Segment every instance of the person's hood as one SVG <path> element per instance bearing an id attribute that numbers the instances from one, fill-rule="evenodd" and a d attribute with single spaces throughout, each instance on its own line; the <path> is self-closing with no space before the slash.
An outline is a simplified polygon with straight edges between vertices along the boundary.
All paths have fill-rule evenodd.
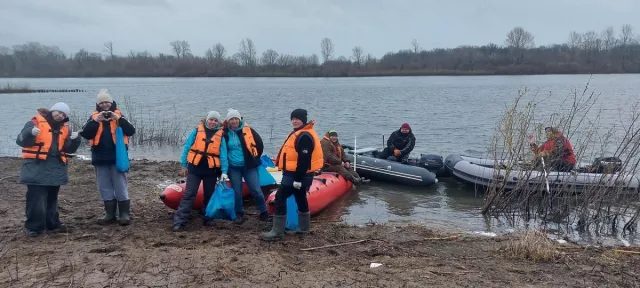
<path id="1" fill-rule="evenodd" d="M 336 142 L 332 142 L 330 138 L 329 137 L 329 132 L 327 131 L 324 135 L 324 137 L 322 137 L 331 143 L 333 143 L 335 145 L 340 145 L 339 138 L 338 139 Z"/>
<path id="2" fill-rule="evenodd" d="M 40 108 L 36 110 L 40 115 L 46 119 L 50 126 L 57 128 L 63 124 L 70 121 L 70 120 L 67 115 L 61 122 L 56 122 L 53 118 L 49 109 L 45 108 Z M 31 120 L 35 123 L 38 123 L 36 122 L 35 117 Z"/>

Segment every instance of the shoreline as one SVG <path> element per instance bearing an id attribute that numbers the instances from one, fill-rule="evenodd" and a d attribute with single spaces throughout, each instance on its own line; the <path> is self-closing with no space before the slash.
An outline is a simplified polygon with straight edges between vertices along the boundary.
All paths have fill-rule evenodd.
<path id="1" fill-rule="evenodd" d="M 172 210 L 164 205 L 157 197 L 162 190 L 156 184 L 177 178 L 178 161 L 132 160 L 128 176 L 133 220 L 130 226 L 101 226 L 94 223 L 103 213 L 95 181 L 95 172 L 89 162 L 72 160 L 69 165 L 69 184 L 61 187 L 59 203 L 61 220 L 72 229 L 62 233 L 50 233 L 37 238 L 27 238 L 22 230 L 24 215 L 24 185 L 17 183 L 22 160 L 16 157 L 0 157 L 0 184 L 4 191 L 0 195 L 0 214 L 3 218 L 0 228 L 0 286 L 36 286 L 44 284 L 72 287 L 83 287 L 97 285 L 172 286 L 189 287 L 219 285 L 226 286 L 297 287 L 348 286 L 407 287 L 442 286 L 465 287 L 472 283 L 486 287 L 523 286 L 551 286 L 576 287 L 595 286 L 640 286 L 640 268 L 637 264 L 638 255 L 627 252 L 615 252 L 615 247 L 600 248 L 558 243 L 545 238 L 536 238 L 536 233 L 506 235 L 486 237 L 463 233 L 445 233 L 418 225 L 377 224 L 354 226 L 312 218 L 311 234 L 304 237 L 288 235 L 278 242 L 265 242 L 258 239 L 259 233 L 272 225 L 256 220 L 257 212 L 250 200 L 245 205 L 249 219 L 241 226 L 217 219 L 215 227 L 203 227 L 194 212 L 185 232 L 171 233 Z"/>
<path id="2" fill-rule="evenodd" d="M 560 73 L 556 72 L 552 73 L 511 73 L 489 72 L 471 72 L 467 73 L 461 72 L 453 73 L 424 72 L 416 71 L 408 71 L 405 73 L 395 73 L 391 72 L 387 74 L 383 72 L 377 73 L 365 73 L 350 75 L 274 75 L 265 74 L 233 75 L 200 75 L 196 76 L 174 75 L 121 75 L 115 76 L 109 75 L 89 76 L 83 75 L 35 76 L 0 76 L 0 79 L 44 79 L 67 78 L 71 79 L 78 78 L 84 78 L 88 79 L 95 78 L 367 78 L 390 77 L 433 77 L 437 76 L 452 77 L 487 76 L 555 76 L 578 75 L 636 75 L 640 73 L 626 72 L 574 72 Z"/>

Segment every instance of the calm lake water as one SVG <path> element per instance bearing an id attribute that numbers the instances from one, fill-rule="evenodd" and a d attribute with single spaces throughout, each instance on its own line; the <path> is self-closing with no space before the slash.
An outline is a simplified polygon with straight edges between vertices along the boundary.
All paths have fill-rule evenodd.
<path id="1" fill-rule="evenodd" d="M 17 156 L 19 151 L 14 138 L 38 107 L 49 107 L 60 100 L 69 104 L 73 113 L 86 117 L 95 108 L 95 95 L 99 89 L 108 87 L 121 106 L 125 95 L 145 119 L 145 123 L 161 123 L 163 118 L 179 125 L 185 133 L 211 110 L 217 110 L 224 116 L 228 107 L 238 109 L 250 125 L 260 133 L 265 143 L 267 154 L 274 155 L 291 128 L 289 120 L 290 112 L 296 108 L 308 109 L 310 119 L 316 120 L 316 130 L 321 134 L 330 129 L 338 130 L 342 144 L 353 144 L 356 136 L 358 147 L 382 147 L 383 135 L 387 136 L 407 121 L 418 139 L 414 154 L 425 153 L 446 156 L 453 153 L 481 156 L 487 152 L 496 122 L 522 89 L 526 86 L 537 99 L 545 99 L 538 105 L 551 111 L 577 88 L 581 93 L 590 78 L 589 91 L 601 94 L 597 107 L 601 114 L 600 125 L 606 129 L 620 123 L 620 117 L 630 113 L 629 105 L 637 101 L 640 88 L 640 75 L 547 75 L 541 76 L 416 77 L 330 78 L 112 78 L 0 79 L 0 84 L 28 84 L 33 88 L 85 89 L 83 93 L 12 94 L 0 95 L 5 103 L 0 108 L 5 129 L 0 129 L 0 156 Z M 342 220 L 352 224 L 364 224 L 368 222 L 411 221 L 454 231 L 503 233 L 519 228 L 499 219 L 485 219 L 478 213 L 483 201 L 473 190 L 454 181 L 441 181 L 432 187 L 417 189 L 378 183 L 359 187 L 358 191 L 339 201 L 318 217 Z M 178 160 L 181 147 L 132 147 L 131 157 L 158 160 Z M 595 240 L 612 242 L 619 241 L 605 235 Z M 579 237 L 575 232 L 559 227 L 560 231 Z M 84 148 L 79 154 L 90 154 Z M 624 241 L 635 242 L 631 237 Z"/>

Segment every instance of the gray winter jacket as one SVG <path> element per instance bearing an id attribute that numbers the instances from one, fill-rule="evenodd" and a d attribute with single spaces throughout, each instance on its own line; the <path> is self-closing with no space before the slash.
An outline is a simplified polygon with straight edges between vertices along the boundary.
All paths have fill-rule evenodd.
<path id="1" fill-rule="evenodd" d="M 53 137 L 52 146 L 49 152 L 46 160 L 24 159 L 20 174 L 20 178 L 19 182 L 22 184 L 31 185 L 58 186 L 64 185 L 68 183 L 67 165 L 58 157 L 59 153 L 58 148 L 58 137 Z M 32 133 L 32 129 L 36 126 L 33 122 L 29 120 L 24 126 L 16 140 L 16 144 L 22 147 L 32 147 L 35 143 L 35 137 Z M 68 136 L 63 147 L 63 152 L 68 153 L 75 153 L 81 143 L 81 137 L 71 140 Z M 42 115 L 46 118 L 45 114 L 49 113 L 44 109 L 40 109 Z M 41 131 L 41 133 L 49 133 L 46 131 Z M 68 118 L 63 121 L 68 122 Z"/>

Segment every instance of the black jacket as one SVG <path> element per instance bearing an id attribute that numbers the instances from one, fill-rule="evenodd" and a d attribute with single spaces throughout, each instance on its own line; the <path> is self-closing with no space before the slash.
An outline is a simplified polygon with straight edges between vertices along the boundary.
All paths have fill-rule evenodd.
<path id="1" fill-rule="evenodd" d="M 91 147 L 92 155 L 92 164 L 97 166 L 102 165 L 115 165 L 115 143 L 111 134 L 111 129 L 112 121 L 98 123 L 90 117 L 82 129 L 79 135 L 88 140 L 92 139 L 96 136 L 100 124 L 103 128 L 100 143 L 96 146 Z M 136 131 L 135 128 L 123 115 L 118 121 L 119 125 L 122 129 L 124 135 L 130 137 L 134 135 Z M 117 108 L 116 102 L 114 101 L 109 111 L 115 111 Z M 96 111 L 100 112 L 104 111 L 96 103 Z"/>
<path id="2" fill-rule="evenodd" d="M 393 149 L 397 149 L 401 151 L 401 155 L 403 156 L 407 155 L 414 149 L 415 145 L 416 139 L 414 135 L 411 130 L 406 134 L 401 133 L 400 129 L 393 132 L 387 141 L 387 147 L 391 153 Z"/>

